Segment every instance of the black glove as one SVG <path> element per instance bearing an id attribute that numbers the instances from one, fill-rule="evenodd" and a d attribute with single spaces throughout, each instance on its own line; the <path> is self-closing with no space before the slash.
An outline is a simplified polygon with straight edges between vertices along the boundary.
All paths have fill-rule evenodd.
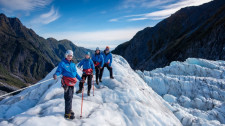
<path id="1" fill-rule="evenodd" d="M 80 80 L 81 83 L 85 83 L 85 80 L 81 79 L 83 80 Z"/>

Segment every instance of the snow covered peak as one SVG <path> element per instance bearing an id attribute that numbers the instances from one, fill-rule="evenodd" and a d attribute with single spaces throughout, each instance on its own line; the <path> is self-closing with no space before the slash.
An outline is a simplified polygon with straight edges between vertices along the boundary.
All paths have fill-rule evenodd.
<path id="1" fill-rule="evenodd" d="M 149 86 L 166 100 L 172 106 L 171 109 L 173 112 L 182 123 L 184 125 L 209 125 L 213 126 L 218 125 L 225 125 L 225 61 L 212 61 L 201 59 L 189 58 L 184 62 L 180 62 L 174 61 L 168 66 L 164 68 L 159 68 L 152 71 L 143 71 L 145 72 L 137 71 L 137 72 L 145 81 Z"/>
<path id="2" fill-rule="evenodd" d="M 65 120 L 63 116 L 64 114 L 64 107 L 63 90 L 61 87 L 60 80 L 48 82 L 35 86 L 24 91 L 19 94 L 4 100 L 0 101 L 0 125 L 25 125 L 23 126 L 48 125 L 60 126 L 67 125 L 102 125 L 106 126 L 110 125 L 127 126 L 138 126 L 161 125 L 163 126 L 168 125 L 181 125 L 180 121 L 176 118 L 172 112 L 167 108 L 168 104 L 145 83 L 130 67 L 126 60 L 119 56 L 114 55 L 113 66 L 115 80 L 109 79 L 109 73 L 105 69 L 103 81 L 99 86 L 95 86 L 95 96 L 86 97 L 87 88 L 85 85 L 85 90 L 83 112 L 83 119 L 79 119 L 81 100 L 81 95 L 74 95 L 73 102 L 73 110 L 76 116 L 76 119 L 72 121 Z M 48 74 L 44 80 L 51 78 L 56 69 L 55 69 L 50 73 Z M 78 84 L 76 84 L 76 89 L 78 88 Z M 79 71 L 80 75 L 81 71 Z"/>

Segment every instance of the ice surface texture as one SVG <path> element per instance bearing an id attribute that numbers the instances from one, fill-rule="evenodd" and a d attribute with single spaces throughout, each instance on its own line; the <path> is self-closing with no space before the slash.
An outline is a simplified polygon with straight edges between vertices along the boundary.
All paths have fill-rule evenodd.
<path id="1" fill-rule="evenodd" d="M 183 62 L 173 62 L 168 66 L 164 68 L 159 68 L 152 71 L 143 71 L 145 72 L 137 71 L 137 72 L 152 89 L 164 98 L 171 106 L 170 108 L 183 125 L 225 125 L 225 61 L 212 61 L 201 59 L 190 58 Z"/>
<path id="2" fill-rule="evenodd" d="M 85 84 L 83 114 L 83 118 L 79 119 L 80 114 L 81 94 L 78 95 L 74 94 L 73 103 L 73 110 L 75 113 L 76 119 L 72 121 L 64 120 L 64 106 L 63 89 L 61 88 L 60 79 L 58 81 L 54 81 L 44 83 L 25 90 L 19 94 L 8 98 L 0 102 L 0 125 L 3 126 L 13 125 L 32 126 L 64 126 L 72 125 L 105 126 L 111 125 L 118 126 L 146 126 L 155 125 L 159 126 L 172 125 L 181 125 L 180 121 L 174 115 L 171 110 L 167 108 L 168 104 L 144 82 L 142 78 L 138 76 L 138 74 L 131 69 L 126 60 L 119 56 L 115 56 L 112 65 L 115 79 L 109 79 L 109 72 L 105 69 L 103 81 L 100 85 L 95 87 L 95 96 L 86 97 L 87 88 Z M 44 80 L 51 78 L 56 69 L 55 69 L 46 76 Z M 78 89 L 78 84 L 76 84 L 76 89 Z M 79 71 L 80 75 L 81 71 Z"/>

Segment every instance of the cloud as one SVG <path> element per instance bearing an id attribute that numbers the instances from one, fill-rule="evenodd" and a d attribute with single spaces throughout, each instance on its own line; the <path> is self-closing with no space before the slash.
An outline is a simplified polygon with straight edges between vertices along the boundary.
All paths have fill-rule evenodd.
<path id="1" fill-rule="evenodd" d="M 148 13 L 133 15 L 128 15 L 121 18 L 117 18 L 120 19 L 121 19 L 129 21 L 133 21 L 148 20 L 158 20 L 163 19 L 169 17 L 169 16 L 182 8 L 192 6 L 197 6 L 211 1 L 213 0 L 181 0 L 175 3 L 161 6 L 159 7 L 163 9 L 161 10 Z M 158 3 L 160 3 L 160 0 L 158 0 Z M 126 0 L 129 1 L 134 1 L 132 0 Z M 166 0 L 165 0 L 165 1 L 169 2 Z"/>
<path id="2" fill-rule="evenodd" d="M 130 21 L 137 21 L 137 19 L 141 20 L 145 20 L 149 19 L 154 20 L 158 20 L 163 19 L 168 17 L 172 14 L 179 10 L 181 8 L 176 8 L 172 9 L 167 9 L 153 12 L 144 14 L 136 15 L 126 16 L 131 18 L 127 20 Z"/>
<path id="3" fill-rule="evenodd" d="M 103 11 L 101 11 L 100 14 L 106 14 L 108 12 L 105 10 Z"/>
<path id="4" fill-rule="evenodd" d="M 89 48 L 93 48 L 97 46 L 102 47 L 102 48 L 108 45 L 114 47 L 121 43 L 129 40 L 139 31 L 144 28 L 126 28 L 122 29 L 106 30 L 97 31 L 85 32 L 74 32 L 72 31 L 68 32 L 64 32 L 46 33 L 42 34 L 45 38 L 52 37 L 58 39 L 58 40 L 65 39 L 65 38 L 72 41 L 77 45 L 82 46 Z"/>
<path id="5" fill-rule="evenodd" d="M 140 17 L 142 18 L 133 18 L 127 20 L 129 21 L 134 21 L 145 20 L 149 18 Z"/>
<path id="6" fill-rule="evenodd" d="M 161 5 L 175 1 L 176 0 L 152 0 L 154 1 L 150 0 L 152 1 L 148 0 L 125 0 L 122 2 L 121 9 L 127 9 L 140 7 L 143 8 L 143 7 L 145 8 L 149 8 Z"/>
<path id="7" fill-rule="evenodd" d="M 201 5 L 205 3 L 207 3 L 213 0 L 182 0 L 176 3 L 165 6 L 162 7 L 165 8 L 182 8 L 190 6 L 197 6 Z"/>
<path id="8" fill-rule="evenodd" d="M 46 13 L 42 14 L 36 18 L 35 17 L 32 21 L 31 19 L 31 24 L 48 24 L 56 20 L 60 17 L 60 14 L 58 12 L 58 10 L 57 10 L 52 6 L 50 11 Z"/>
<path id="9" fill-rule="evenodd" d="M 116 22 L 120 19 L 110 19 L 109 22 Z"/>
<path id="10" fill-rule="evenodd" d="M 17 11 L 29 11 L 33 10 L 37 8 L 41 8 L 46 6 L 50 4 L 53 1 L 51 0 L 0 0 L 0 6 L 3 8 L 0 8 L 4 11 L 10 12 Z"/>

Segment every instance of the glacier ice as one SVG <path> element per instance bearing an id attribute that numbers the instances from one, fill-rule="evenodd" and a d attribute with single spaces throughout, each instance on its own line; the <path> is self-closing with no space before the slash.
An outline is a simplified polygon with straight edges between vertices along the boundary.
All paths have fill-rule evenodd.
<path id="1" fill-rule="evenodd" d="M 76 119 L 72 121 L 65 120 L 63 116 L 64 114 L 64 108 L 63 89 L 61 88 L 60 79 L 48 82 L 29 88 L 18 94 L 0 101 L 0 126 L 12 126 L 16 125 L 29 126 L 52 125 L 56 126 L 77 125 L 92 126 L 99 125 L 106 126 L 110 125 L 121 126 L 141 126 L 158 125 L 156 126 L 175 125 L 177 126 L 182 125 L 177 118 L 168 107 L 171 106 L 166 102 L 146 84 L 140 76 L 130 68 L 126 60 L 119 56 L 114 55 L 113 65 L 115 79 L 110 80 L 108 71 L 104 72 L 103 82 L 98 87 L 96 84 L 95 96 L 87 97 L 86 92 L 85 93 L 84 98 L 83 119 L 79 119 L 80 113 L 81 95 L 74 95 L 73 102 L 73 110 L 76 116 Z M 56 69 L 55 69 L 45 77 L 42 81 L 51 78 Z M 173 96 L 165 96 L 169 99 L 173 99 Z M 220 94 L 215 94 L 219 99 Z M 78 84 L 76 84 L 76 89 L 78 88 Z M 85 85 L 85 90 L 88 88 Z M 79 71 L 80 75 L 81 71 Z"/>
<path id="2" fill-rule="evenodd" d="M 142 71 L 136 71 L 150 87 L 162 97 L 166 101 L 171 105 L 170 108 L 183 125 L 213 125 L 211 126 L 220 125 L 225 125 L 225 61 L 213 61 L 202 59 L 192 58 L 188 58 L 185 62 L 181 62 L 173 61 L 169 66 L 162 68 L 158 68 L 154 70 L 141 72 Z"/>

